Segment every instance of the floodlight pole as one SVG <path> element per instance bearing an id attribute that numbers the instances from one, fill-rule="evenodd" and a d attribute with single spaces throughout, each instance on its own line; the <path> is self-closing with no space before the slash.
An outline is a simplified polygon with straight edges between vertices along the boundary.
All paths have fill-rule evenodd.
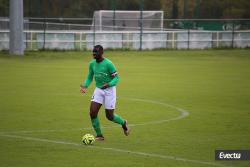
<path id="1" fill-rule="evenodd" d="M 9 15 L 10 25 L 9 40 L 9 53 L 15 55 L 22 55 L 24 54 L 23 35 L 23 0 L 10 0 L 10 6 Z"/>
<path id="2" fill-rule="evenodd" d="M 144 4 L 144 0 L 141 0 L 140 3 L 140 47 L 139 49 L 141 52 L 142 48 L 142 42 L 143 28 L 143 12 Z"/>

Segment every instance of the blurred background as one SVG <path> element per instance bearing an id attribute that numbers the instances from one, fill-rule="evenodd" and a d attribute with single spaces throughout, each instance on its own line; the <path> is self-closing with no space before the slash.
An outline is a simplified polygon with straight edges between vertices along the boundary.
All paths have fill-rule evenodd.
<path id="1" fill-rule="evenodd" d="M 76 0 L 72 1 L 68 0 L 23 0 L 24 26 L 24 46 L 26 50 L 49 49 L 68 49 L 79 50 L 90 49 L 96 44 L 102 44 L 105 48 L 120 49 L 147 49 L 168 48 L 172 49 L 195 48 L 201 49 L 208 48 L 237 47 L 244 48 L 250 46 L 250 9 L 250 2 L 247 0 L 240 0 L 236 1 L 232 0 L 137 0 L 129 0 L 125 1 L 121 0 Z M 0 50 L 4 50 L 9 48 L 9 36 L 8 32 L 9 28 L 9 0 L 0 0 Z"/>
<path id="2" fill-rule="evenodd" d="M 250 4 L 248 0 L 206 0 L 125 0 L 73 0 L 75 1 L 68 0 L 23 0 L 24 6 L 24 17 L 62 17 L 93 18 L 93 11 L 100 10 L 140 10 L 140 6 L 143 5 L 145 10 L 160 10 L 164 11 L 164 18 L 174 19 L 189 18 L 198 18 L 215 19 L 222 18 L 250 18 Z M 9 0 L 0 0 L 0 15 L 3 17 L 8 17 L 9 13 Z"/>

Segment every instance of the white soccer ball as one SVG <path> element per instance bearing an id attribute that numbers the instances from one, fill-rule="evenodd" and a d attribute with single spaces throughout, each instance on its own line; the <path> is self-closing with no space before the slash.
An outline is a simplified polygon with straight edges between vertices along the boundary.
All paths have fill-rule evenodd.
<path id="1" fill-rule="evenodd" d="M 82 138 L 82 142 L 86 145 L 92 145 L 95 141 L 95 137 L 93 135 L 89 134 L 85 134 Z"/>

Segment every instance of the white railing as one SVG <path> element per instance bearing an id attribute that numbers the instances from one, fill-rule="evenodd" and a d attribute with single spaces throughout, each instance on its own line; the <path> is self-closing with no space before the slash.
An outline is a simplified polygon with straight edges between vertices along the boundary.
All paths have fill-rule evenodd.
<path id="1" fill-rule="evenodd" d="M 56 30 L 43 31 L 41 30 L 25 30 L 24 33 L 24 46 L 26 50 L 51 49 L 78 50 L 92 49 L 94 45 L 99 44 L 103 45 L 104 48 L 123 49 L 139 49 L 141 41 L 142 43 L 142 49 L 155 49 L 159 48 L 180 49 L 202 49 L 211 48 L 230 47 L 241 48 L 250 47 L 250 30 L 230 31 L 212 31 L 192 30 L 170 31 L 144 31 L 140 35 L 140 31 L 94 31 L 90 30 L 86 31 L 82 31 L 74 30 L 76 31 Z M 0 30 L 0 50 L 9 49 L 9 30 Z M 139 39 L 142 34 L 142 41 Z"/>

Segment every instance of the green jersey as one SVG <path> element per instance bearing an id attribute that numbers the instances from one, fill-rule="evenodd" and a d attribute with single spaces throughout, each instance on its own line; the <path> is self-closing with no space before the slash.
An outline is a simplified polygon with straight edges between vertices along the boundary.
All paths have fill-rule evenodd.
<path id="1" fill-rule="evenodd" d="M 96 62 L 96 60 L 95 59 L 90 62 L 89 65 L 89 72 L 87 77 L 84 83 L 84 86 L 87 88 L 91 83 L 93 79 L 93 77 L 95 77 L 96 85 L 96 87 L 101 88 L 106 82 L 111 87 L 116 85 L 119 79 L 116 69 L 114 65 L 109 59 L 105 58 L 100 62 Z"/>

